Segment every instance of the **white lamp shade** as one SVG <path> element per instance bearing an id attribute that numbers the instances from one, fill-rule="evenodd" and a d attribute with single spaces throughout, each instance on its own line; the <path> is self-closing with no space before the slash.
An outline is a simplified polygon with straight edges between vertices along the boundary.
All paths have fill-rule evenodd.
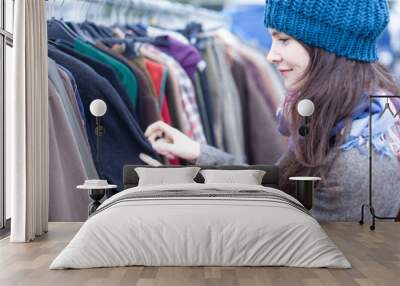
<path id="1" fill-rule="evenodd" d="M 312 115 L 313 114 L 315 109 L 314 105 L 312 101 L 308 99 L 304 99 L 300 101 L 297 106 L 297 110 L 300 115 L 304 117 L 308 117 Z"/>
<path id="2" fill-rule="evenodd" d="M 95 99 L 97 100 L 93 100 L 90 105 L 90 111 L 92 115 L 97 117 L 101 117 L 105 114 L 107 110 L 107 106 L 105 102 L 104 101 L 100 99 Z"/>

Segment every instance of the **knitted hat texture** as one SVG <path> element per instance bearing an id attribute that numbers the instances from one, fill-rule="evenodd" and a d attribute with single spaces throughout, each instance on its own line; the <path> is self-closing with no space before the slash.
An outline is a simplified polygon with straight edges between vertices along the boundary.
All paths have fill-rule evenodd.
<path id="1" fill-rule="evenodd" d="M 386 27 L 389 21 L 389 11 L 387 0 L 267 0 L 264 23 L 266 27 L 270 27 L 287 34 L 309 45 L 319 47 L 336 54 L 354 60 L 368 62 L 373 62 L 378 59 L 377 52 L 377 40 Z"/>

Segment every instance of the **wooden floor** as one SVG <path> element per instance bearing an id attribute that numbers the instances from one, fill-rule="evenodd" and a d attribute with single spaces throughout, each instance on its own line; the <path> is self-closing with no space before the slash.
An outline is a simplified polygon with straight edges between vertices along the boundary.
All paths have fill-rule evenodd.
<path id="1" fill-rule="evenodd" d="M 48 270 L 49 264 L 62 249 L 82 225 L 78 223 L 51 223 L 48 234 L 32 243 L 26 244 L 10 244 L 8 237 L 0 241 L 0 286 L 7 286 L 27 285 L 31 286 L 40 285 L 66 285 L 70 286 L 81 285 L 134 285 L 141 286 L 164 285 L 168 286 L 191 285 L 225 285 L 229 286 L 240 285 L 258 286 L 265 285 L 366 285 L 381 285 L 385 286 L 400 285 L 400 223 L 384 222 L 379 222 L 375 232 L 371 232 L 366 225 L 360 226 L 355 223 L 338 223 L 322 225 L 329 235 L 352 263 L 353 268 L 348 270 L 328 269 L 311 269 L 280 267 L 139 267 L 109 268 L 82 270 Z"/>

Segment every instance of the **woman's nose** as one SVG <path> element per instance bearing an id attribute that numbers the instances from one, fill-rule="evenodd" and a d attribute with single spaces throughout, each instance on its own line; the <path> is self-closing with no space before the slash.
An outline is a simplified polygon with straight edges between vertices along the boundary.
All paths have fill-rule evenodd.
<path id="1" fill-rule="evenodd" d="M 268 54 L 267 56 L 267 60 L 271 63 L 274 64 L 278 64 L 282 61 L 282 57 L 271 48 L 271 49 Z"/>

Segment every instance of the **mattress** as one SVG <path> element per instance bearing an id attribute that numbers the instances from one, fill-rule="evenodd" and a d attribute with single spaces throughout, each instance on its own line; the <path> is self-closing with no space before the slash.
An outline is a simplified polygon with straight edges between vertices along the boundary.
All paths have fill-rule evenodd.
<path id="1" fill-rule="evenodd" d="M 254 185 L 224 184 L 206 184 L 192 183 L 188 184 L 141 186 L 128 189 L 106 200 L 98 209 L 82 226 L 75 236 L 50 265 L 50 269 L 114 267 L 139 265 L 150 266 L 276 266 L 350 268 L 350 264 L 343 254 L 330 239 L 319 224 L 297 200 L 277 189 Z"/>

